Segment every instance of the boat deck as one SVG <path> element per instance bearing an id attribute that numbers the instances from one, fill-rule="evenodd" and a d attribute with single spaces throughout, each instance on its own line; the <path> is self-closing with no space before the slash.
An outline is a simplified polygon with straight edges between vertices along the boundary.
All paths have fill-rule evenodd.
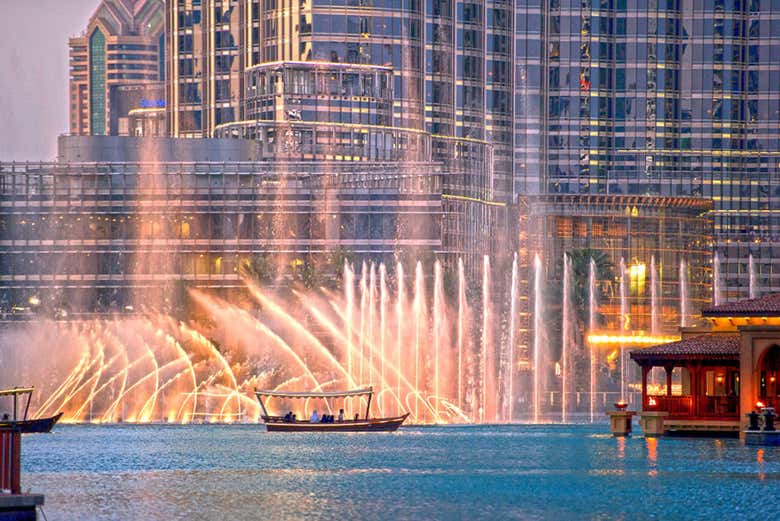
<path id="1" fill-rule="evenodd" d="M 279 417 L 263 417 L 266 427 L 269 432 L 385 432 L 394 431 L 398 429 L 408 415 L 385 418 L 377 418 L 354 420 L 347 420 L 340 422 L 327 423 L 302 421 L 289 422 Z"/>

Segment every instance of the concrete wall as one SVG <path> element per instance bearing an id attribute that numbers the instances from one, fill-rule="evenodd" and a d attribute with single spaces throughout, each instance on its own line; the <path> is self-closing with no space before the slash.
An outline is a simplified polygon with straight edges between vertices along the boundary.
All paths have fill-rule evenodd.
<path id="1" fill-rule="evenodd" d="M 92 136 L 83 136 L 61 135 L 58 139 L 58 162 L 137 162 L 141 161 L 172 162 L 231 162 L 252 161 L 261 159 L 261 149 L 253 140 L 225 139 L 191 139 L 160 137 Z"/>

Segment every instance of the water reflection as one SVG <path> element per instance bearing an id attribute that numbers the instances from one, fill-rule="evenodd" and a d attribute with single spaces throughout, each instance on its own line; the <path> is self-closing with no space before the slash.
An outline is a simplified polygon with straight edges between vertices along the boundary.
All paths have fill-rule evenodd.
<path id="1" fill-rule="evenodd" d="M 336 519 L 485 519 L 598 519 L 695 518 L 729 519 L 735 511 L 751 511 L 760 503 L 765 518 L 780 519 L 780 502 L 768 502 L 780 478 L 779 449 L 756 450 L 742 446 L 738 440 L 724 440 L 719 448 L 712 440 L 620 438 L 600 436 L 607 426 L 539 426 L 403 428 L 398 435 L 275 435 L 253 425 L 136 425 L 92 426 L 60 426 L 52 436 L 25 437 L 23 488 L 45 493 L 48 519 Z M 660 458 L 664 463 L 664 473 L 657 472 Z M 757 469 L 766 480 L 755 480 Z"/>
<path id="2" fill-rule="evenodd" d="M 654 477 L 658 475 L 657 467 L 657 463 L 658 455 L 657 450 L 658 442 L 657 438 L 653 437 L 647 437 L 645 439 L 647 451 L 647 458 L 649 467 L 648 476 Z"/>

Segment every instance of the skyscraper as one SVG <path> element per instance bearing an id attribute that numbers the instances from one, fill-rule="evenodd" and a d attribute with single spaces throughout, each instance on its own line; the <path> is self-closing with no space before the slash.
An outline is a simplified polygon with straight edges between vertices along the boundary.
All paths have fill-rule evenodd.
<path id="1" fill-rule="evenodd" d="M 757 284 L 765 291 L 780 288 L 780 276 L 770 262 L 780 230 L 780 203 L 773 187 L 780 184 L 780 145 L 777 73 L 773 71 L 773 54 L 780 46 L 780 2 L 679 0 L 618 1 L 534 0 L 513 4 L 501 1 L 321 0 L 291 2 L 244 0 L 217 4 L 208 12 L 199 0 L 182 0 L 168 4 L 171 67 L 170 112 L 175 135 L 211 135 L 219 124 L 244 119 L 240 101 L 244 95 L 243 70 L 253 65 L 281 61 L 339 62 L 390 67 L 393 75 L 393 123 L 396 127 L 426 130 L 433 135 L 434 158 L 451 161 L 450 137 L 489 145 L 493 169 L 483 193 L 498 201 L 511 202 L 513 197 L 553 194 L 700 197 L 713 199 L 714 242 L 723 262 L 724 299 L 746 295 L 749 253 L 756 259 Z"/>
<path id="2" fill-rule="evenodd" d="M 199 0 L 181 0 L 167 4 L 169 75 L 168 91 L 170 128 L 173 136 L 211 136 L 218 125 L 243 119 L 241 103 L 245 88 L 243 70 L 262 63 L 286 61 L 329 62 L 384 66 L 392 69 L 393 77 L 393 126 L 431 132 L 436 150 L 450 150 L 445 142 L 436 142 L 436 136 L 493 142 L 496 165 L 489 192 L 506 202 L 512 195 L 511 70 L 511 4 L 499 2 L 488 10 L 486 2 L 470 3 L 436 1 L 425 4 L 418 0 L 307 0 L 288 2 L 277 0 L 244 0 L 218 5 L 209 11 Z"/>
<path id="3" fill-rule="evenodd" d="M 167 61 L 167 75 L 166 90 L 168 125 L 171 137 L 211 137 L 216 126 L 242 119 L 242 99 L 244 91 L 244 69 L 253 64 L 252 41 L 256 37 L 258 6 L 257 1 L 237 0 L 217 2 L 194 0 L 166 1 L 165 30 Z"/>
<path id="4" fill-rule="evenodd" d="M 134 108 L 159 108 L 163 103 L 162 87 L 160 83 L 164 77 L 163 0 L 103 0 L 90 19 L 84 34 L 69 40 L 70 54 L 70 134 L 86 135 L 129 134 L 127 113 Z M 121 88 L 129 85 L 139 87 L 133 91 Z"/>
<path id="5" fill-rule="evenodd" d="M 780 289 L 780 275 L 772 264 L 779 233 L 780 140 L 776 57 L 780 44 L 780 2 L 713 1 L 587 2 L 558 0 L 549 3 L 529 2 L 517 6 L 515 115 L 516 192 L 522 194 L 621 194 L 707 197 L 714 201 L 715 245 L 723 262 L 724 299 L 748 295 L 748 254 L 757 259 L 758 285 L 765 291 Z"/>

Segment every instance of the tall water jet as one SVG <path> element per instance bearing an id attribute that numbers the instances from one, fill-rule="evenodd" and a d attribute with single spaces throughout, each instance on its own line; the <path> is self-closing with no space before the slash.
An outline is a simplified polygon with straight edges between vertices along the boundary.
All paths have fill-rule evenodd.
<path id="1" fill-rule="evenodd" d="M 533 351 L 534 355 L 533 366 L 533 419 L 534 423 L 539 423 L 540 416 L 542 384 L 542 372 L 544 368 L 542 358 L 542 334 L 543 321 L 542 317 L 543 307 L 542 284 L 542 267 L 541 258 L 537 252 L 534 259 L 534 340 Z"/>
<path id="2" fill-rule="evenodd" d="M 381 263 L 379 268 L 380 290 L 380 330 L 379 347 L 381 355 L 381 380 L 385 382 L 386 376 L 386 372 L 385 367 L 388 354 L 386 348 L 386 335 L 385 333 L 387 325 L 387 305 L 389 298 L 386 277 L 387 279 L 386 267 L 384 263 Z"/>
<path id="3" fill-rule="evenodd" d="M 495 366 L 496 360 L 494 347 L 490 333 L 492 317 L 492 309 L 490 285 L 490 257 L 484 254 L 483 259 L 482 304 L 481 355 L 480 360 L 481 386 L 481 396 L 480 419 L 484 422 L 486 417 L 492 421 L 496 421 L 496 411 L 495 407 L 496 399 L 495 379 L 496 373 Z"/>
<path id="4" fill-rule="evenodd" d="M 626 278 L 627 272 L 624 258 L 621 258 L 619 266 L 620 274 L 620 282 L 619 286 L 620 298 L 620 328 L 621 334 L 629 330 L 630 324 L 630 318 L 628 312 L 628 290 Z M 620 370 L 620 398 L 624 400 L 626 397 L 626 383 L 627 385 L 626 374 L 625 346 L 621 344 L 619 348 Z"/>
<path id="5" fill-rule="evenodd" d="M 572 315 L 571 282 L 571 260 L 568 255 L 564 252 L 563 259 L 562 320 L 561 353 L 561 422 L 566 424 L 567 418 L 567 401 L 569 370 L 569 346 Z"/>
<path id="6" fill-rule="evenodd" d="M 506 387 L 506 398 L 505 396 L 506 409 L 505 422 L 513 422 L 514 386 L 514 377 L 515 363 L 514 359 L 515 335 L 517 297 L 518 267 L 517 253 L 515 252 L 513 258 L 510 291 L 510 311 L 509 326 L 507 363 L 505 371 L 507 380 Z"/>
<path id="7" fill-rule="evenodd" d="M 465 324 L 466 304 L 466 282 L 464 265 L 462 258 L 458 258 L 458 311 L 457 334 L 457 365 L 458 369 L 457 380 L 458 389 L 457 392 L 458 408 L 463 410 L 463 365 Z"/>
<path id="8" fill-rule="evenodd" d="M 366 351 L 365 347 L 366 341 L 366 334 L 368 303 L 367 271 L 367 266 L 365 261 L 362 262 L 361 273 L 359 285 L 360 293 L 359 331 L 358 341 L 359 349 L 359 381 L 362 385 L 366 383 Z"/>
<path id="9" fill-rule="evenodd" d="M 352 327 L 354 308 L 354 274 L 347 260 L 344 261 L 344 273 L 343 277 L 344 281 L 344 296 L 346 305 L 345 316 L 345 323 L 346 351 L 346 370 L 348 374 L 353 374 L 352 359 L 352 353 L 353 349 L 352 340 Z"/>
<path id="10" fill-rule="evenodd" d="M 591 258 L 589 264 L 588 291 L 588 302 L 589 306 L 588 319 L 588 334 L 595 334 L 597 323 L 596 316 L 598 303 L 596 293 L 596 264 L 593 258 Z M 597 385 L 597 364 L 598 360 L 595 345 L 591 343 L 590 348 L 590 420 L 592 424 L 595 420 L 595 409 Z"/>
<path id="11" fill-rule="evenodd" d="M 749 298 L 753 299 L 758 297 L 758 288 L 756 276 L 756 272 L 754 258 L 750 252 L 748 262 L 749 284 Z"/>
<path id="12" fill-rule="evenodd" d="M 659 279 L 654 254 L 651 258 L 651 329 L 651 334 L 655 335 L 659 334 L 660 328 L 659 321 L 660 317 L 659 300 Z"/>
<path id="13" fill-rule="evenodd" d="M 369 346 L 375 345 L 375 335 L 374 326 L 376 322 L 375 314 L 376 310 L 377 287 L 376 264 L 372 261 L 370 264 L 369 275 L 368 318 L 367 337 Z M 368 364 L 369 370 L 368 379 L 370 383 L 374 377 L 371 373 L 374 367 L 373 349 L 368 348 Z"/>
<path id="14" fill-rule="evenodd" d="M 402 367 L 403 369 L 402 360 L 403 340 L 404 302 L 405 298 L 404 291 L 404 272 L 402 263 L 398 262 L 396 267 L 397 289 L 396 314 L 397 324 L 397 335 L 396 356 L 397 378 L 397 395 L 401 398 Z M 402 409 L 399 404 L 398 414 L 402 414 Z"/>
<path id="15" fill-rule="evenodd" d="M 688 290 L 689 292 L 688 283 L 687 267 L 684 259 L 681 259 L 679 269 L 680 291 L 680 327 L 684 328 L 687 327 L 687 318 L 689 313 Z"/>
<path id="16" fill-rule="evenodd" d="M 721 304 L 721 295 L 720 264 L 719 253 L 716 251 L 713 258 L 713 304 L 716 306 Z"/>
<path id="17" fill-rule="evenodd" d="M 418 261 L 416 265 L 413 307 L 415 329 L 414 352 L 414 376 L 415 418 L 419 422 L 420 381 L 421 374 L 420 367 L 421 346 L 423 331 L 425 320 L 425 302 L 424 273 L 421 261 Z"/>
<path id="18" fill-rule="evenodd" d="M 443 279 L 441 262 L 437 259 L 434 264 L 433 325 L 434 349 L 434 394 L 436 402 L 436 412 L 439 413 L 439 406 L 442 396 L 440 386 L 440 364 L 443 360 L 442 351 L 442 344 L 443 324 L 445 311 L 443 306 L 444 302 L 443 287 Z"/>

